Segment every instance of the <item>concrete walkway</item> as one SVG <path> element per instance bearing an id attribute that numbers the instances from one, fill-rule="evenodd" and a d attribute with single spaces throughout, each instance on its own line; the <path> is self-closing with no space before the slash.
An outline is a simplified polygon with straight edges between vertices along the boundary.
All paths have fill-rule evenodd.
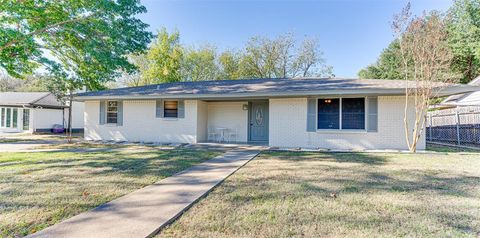
<path id="1" fill-rule="evenodd" d="M 139 237 L 143 238 L 152 235 L 178 217 L 196 201 L 206 194 L 225 179 L 258 154 L 259 150 L 231 150 L 222 155 L 205 162 L 146 187 L 112 201 L 87 212 L 78 215 L 26 237 L 76 237 L 83 238 L 94 237 L 98 238 L 109 237 Z"/>

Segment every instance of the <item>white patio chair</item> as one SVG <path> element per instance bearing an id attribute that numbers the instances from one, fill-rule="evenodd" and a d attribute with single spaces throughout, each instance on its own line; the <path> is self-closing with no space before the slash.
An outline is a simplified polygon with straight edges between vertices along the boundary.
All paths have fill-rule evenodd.
<path id="1" fill-rule="evenodd" d="M 232 130 L 229 130 L 227 133 L 227 141 L 230 142 L 237 142 L 238 136 L 238 129 L 236 128 Z"/>
<path id="2" fill-rule="evenodd" d="M 209 127 L 208 130 L 208 136 L 207 140 L 210 142 L 216 142 L 219 136 L 219 133 L 214 129 L 216 128 Z"/>

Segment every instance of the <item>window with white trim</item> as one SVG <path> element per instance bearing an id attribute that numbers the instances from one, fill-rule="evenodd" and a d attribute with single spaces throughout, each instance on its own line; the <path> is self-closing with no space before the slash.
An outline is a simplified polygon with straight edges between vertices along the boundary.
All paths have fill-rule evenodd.
<path id="1" fill-rule="evenodd" d="M 116 101 L 107 101 L 107 124 L 116 124 L 118 120 L 118 102 Z"/>
<path id="2" fill-rule="evenodd" d="M 326 129 L 341 130 L 365 130 L 365 113 L 366 109 L 365 98 L 326 98 L 318 99 L 317 108 L 317 129 L 322 130 Z"/>

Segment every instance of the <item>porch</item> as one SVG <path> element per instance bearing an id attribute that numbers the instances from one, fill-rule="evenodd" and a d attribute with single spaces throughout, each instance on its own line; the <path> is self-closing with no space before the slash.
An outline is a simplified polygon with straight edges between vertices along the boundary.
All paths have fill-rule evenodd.
<path id="1" fill-rule="evenodd" d="M 253 101 L 198 101 L 197 142 L 201 143 L 209 142 L 229 144 L 249 144 L 268 145 L 268 100 L 255 100 Z"/>

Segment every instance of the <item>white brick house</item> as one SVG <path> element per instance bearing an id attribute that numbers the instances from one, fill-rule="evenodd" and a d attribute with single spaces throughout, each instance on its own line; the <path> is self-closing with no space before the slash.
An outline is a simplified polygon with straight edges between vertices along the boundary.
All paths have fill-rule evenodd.
<path id="1" fill-rule="evenodd" d="M 223 141 L 247 143 L 263 143 L 271 146 L 338 149 L 407 149 L 405 141 L 403 121 L 403 111 L 405 99 L 403 95 L 405 82 L 392 80 L 336 79 L 263 79 L 211 81 L 174 83 L 82 93 L 77 95 L 76 100 L 85 102 L 85 139 L 90 140 L 136 141 L 149 142 L 199 143 L 209 141 Z M 448 95 L 472 91 L 478 88 L 464 85 L 453 85 L 442 90 L 439 95 Z M 417 149 L 425 149 L 424 136 Z M 413 112 L 409 112 L 409 119 L 413 119 Z"/>

